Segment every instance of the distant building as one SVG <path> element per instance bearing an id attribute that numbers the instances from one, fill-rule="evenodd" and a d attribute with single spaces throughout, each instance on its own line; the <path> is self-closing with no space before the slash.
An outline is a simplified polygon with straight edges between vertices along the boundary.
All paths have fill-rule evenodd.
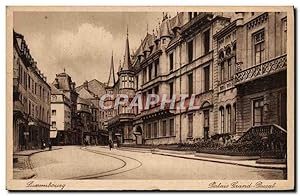
<path id="1" fill-rule="evenodd" d="M 51 102 L 51 108 L 56 111 L 56 107 L 62 107 L 62 104 L 65 104 L 64 109 L 59 109 L 64 112 L 66 113 L 62 114 L 60 114 L 69 120 L 69 115 L 70 117 L 70 126 L 68 125 L 65 124 L 69 122 L 64 123 L 65 129 L 58 130 L 58 135 L 55 136 L 59 137 L 56 139 L 59 144 L 64 145 L 70 145 L 75 144 L 77 143 L 76 138 L 77 138 L 78 132 L 76 125 L 77 111 L 77 100 L 78 94 L 76 93 L 75 86 L 75 82 L 73 82 L 71 78 L 67 73 L 63 72 L 64 73 L 56 74 L 56 77 L 52 83 L 53 89 L 53 102 Z M 52 127 L 51 129 L 54 130 L 57 128 L 56 125 L 56 121 L 53 120 L 51 123 Z M 57 119 L 59 118 L 54 117 L 54 115 L 52 119 Z M 60 102 L 61 106 L 58 106 L 58 102 Z M 70 109 L 70 115 L 69 113 L 68 106 Z M 63 93 L 61 94 L 56 94 L 58 93 Z M 54 133 L 53 138 L 55 135 Z"/>
<path id="2" fill-rule="evenodd" d="M 195 97 L 195 103 L 201 108 L 197 109 L 171 109 L 167 107 L 160 109 L 160 103 L 147 109 L 138 110 L 137 107 L 130 110 L 127 105 L 106 110 L 104 115 L 105 125 L 109 132 L 110 139 L 126 144 L 165 144 L 194 142 L 200 138 L 207 138 L 216 134 L 222 134 L 241 135 L 253 127 L 261 131 L 265 128 L 270 130 L 271 124 L 286 130 L 286 69 L 287 65 L 286 56 L 286 13 L 275 12 L 269 13 L 258 13 L 254 12 L 236 13 L 187 12 L 182 12 L 171 18 L 165 14 L 157 30 L 146 34 L 140 45 L 134 54 L 130 55 L 128 34 L 125 43 L 124 61 L 117 73 L 119 79 L 115 80 L 113 60 L 110 66 L 110 73 L 105 93 L 114 95 L 125 94 L 131 99 L 137 94 L 142 94 L 142 103 L 145 107 L 146 95 L 153 94 L 161 95 L 166 94 L 170 97 L 181 94 L 188 94 L 187 102 L 191 101 L 193 93 Z M 106 99 L 104 105 L 113 105 L 116 99 Z"/>
<path id="3" fill-rule="evenodd" d="M 86 100 L 81 102 L 84 102 L 82 103 L 78 103 L 78 106 L 87 102 L 89 107 L 89 111 L 91 114 L 91 128 L 89 137 L 88 141 L 92 144 L 103 144 L 101 145 L 107 144 L 108 140 L 108 133 L 104 126 L 104 112 L 99 106 L 100 97 L 106 93 L 105 88 L 105 84 L 102 83 L 95 79 L 94 79 L 90 81 L 86 81 L 81 85 L 77 87 L 76 86 L 76 91 L 79 95 L 80 98 Z M 83 115 L 81 110 L 80 108 L 82 107 L 77 107 L 79 116 Z M 81 121 L 85 123 L 85 120 Z"/>
<path id="4" fill-rule="evenodd" d="M 69 143 L 68 139 L 67 134 L 71 132 L 71 102 L 69 98 L 64 94 L 62 90 L 57 89 L 54 85 L 50 84 L 51 88 L 51 120 L 50 137 L 52 141 L 53 145 L 62 145 L 67 144 Z"/>
<path id="5" fill-rule="evenodd" d="M 43 142 L 47 143 L 49 139 L 50 115 L 50 86 L 46 83 L 46 78 L 37 67 L 37 63 L 31 55 L 23 35 L 19 34 L 14 31 L 13 34 L 13 107 L 13 151 L 15 152 L 20 150 L 40 148 Z"/>

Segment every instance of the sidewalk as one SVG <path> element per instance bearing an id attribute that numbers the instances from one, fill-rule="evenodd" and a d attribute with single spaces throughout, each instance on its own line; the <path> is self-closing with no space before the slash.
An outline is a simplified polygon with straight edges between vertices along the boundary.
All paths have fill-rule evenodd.
<path id="1" fill-rule="evenodd" d="M 145 149 L 141 149 L 143 150 L 139 151 L 139 148 L 131 148 L 128 147 L 124 148 L 117 148 L 120 150 L 131 151 L 136 152 L 141 152 L 145 153 L 146 152 L 150 153 L 164 156 L 168 156 L 187 159 L 203 161 L 207 161 L 219 163 L 235 165 L 249 167 L 267 169 L 286 169 L 286 164 L 262 164 L 256 163 L 256 160 L 244 160 L 224 159 L 211 157 L 207 157 L 205 154 L 201 153 L 197 153 L 190 151 L 180 151 L 164 150 L 156 148 L 156 149 Z"/>
<path id="2" fill-rule="evenodd" d="M 27 150 L 18 152 L 13 154 L 13 158 L 17 158 L 18 161 L 15 163 L 13 163 L 13 178 L 16 179 L 29 179 L 35 176 L 35 174 L 33 170 L 32 170 L 33 168 L 30 162 L 30 156 L 37 153 L 50 151 L 47 148 L 43 150 L 42 149 L 32 150 Z M 56 150 L 61 149 L 61 147 L 52 147 L 52 150 Z"/>

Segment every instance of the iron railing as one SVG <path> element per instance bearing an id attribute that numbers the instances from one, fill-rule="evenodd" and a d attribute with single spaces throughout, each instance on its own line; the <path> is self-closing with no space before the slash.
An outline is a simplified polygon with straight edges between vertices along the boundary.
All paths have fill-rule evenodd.
<path id="1" fill-rule="evenodd" d="M 235 76 L 235 84 L 239 84 L 250 81 L 254 79 L 275 73 L 286 69 L 287 65 L 287 55 L 285 54 L 286 55 L 279 56 L 270 60 L 257 65 L 241 71 L 237 72 Z"/>

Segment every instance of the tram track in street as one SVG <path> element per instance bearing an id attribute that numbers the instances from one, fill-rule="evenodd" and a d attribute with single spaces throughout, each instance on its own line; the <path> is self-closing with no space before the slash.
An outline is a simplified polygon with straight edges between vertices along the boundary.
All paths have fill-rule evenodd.
<path id="1" fill-rule="evenodd" d="M 92 179 L 96 179 L 104 177 L 116 175 L 131 171 L 136 169 L 142 166 L 142 162 L 134 158 L 123 155 L 120 155 L 112 153 L 108 153 L 96 150 L 89 149 L 86 147 L 81 147 L 80 149 L 88 152 L 98 154 L 104 156 L 110 157 L 114 159 L 118 160 L 122 162 L 122 165 L 114 169 L 94 174 L 84 175 L 79 176 L 75 177 L 68 178 L 66 179 L 85 180 Z M 129 163 L 130 161 L 132 164 L 132 160 L 136 165 L 133 166 L 135 167 L 130 166 Z"/>

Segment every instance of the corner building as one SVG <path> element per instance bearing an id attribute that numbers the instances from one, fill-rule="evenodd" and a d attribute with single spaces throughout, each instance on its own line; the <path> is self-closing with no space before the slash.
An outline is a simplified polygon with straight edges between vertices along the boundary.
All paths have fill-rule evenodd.
<path id="1" fill-rule="evenodd" d="M 13 152 L 24 150 L 35 149 L 41 148 L 43 142 L 48 142 L 50 133 L 50 87 L 47 83 L 47 79 L 38 67 L 36 62 L 32 56 L 29 48 L 25 41 L 24 36 L 14 31 L 13 32 L 13 104 Z"/>

